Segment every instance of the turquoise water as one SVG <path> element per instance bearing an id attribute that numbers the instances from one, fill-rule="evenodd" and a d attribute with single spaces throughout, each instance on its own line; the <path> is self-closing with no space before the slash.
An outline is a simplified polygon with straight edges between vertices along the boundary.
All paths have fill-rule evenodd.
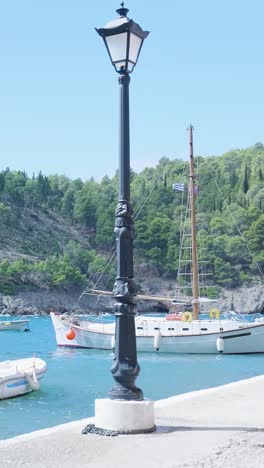
<path id="1" fill-rule="evenodd" d="M 14 359 L 31 356 L 35 353 L 47 362 L 48 370 L 42 382 L 41 390 L 17 398 L 0 401 L 0 440 L 21 434 L 67 422 L 88 417 L 94 414 L 94 399 L 104 397 L 114 382 L 110 371 L 113 355 L 107 351 L 84 350 L 61 348 L 57 347 L 50 317 L 38 318 L 31 317 L 30 327 L 31 331 L 27 333 L 10 331 L 0 332 L 0 360 Z M 141 372 L 136 384 L 143 390 L 145 397 L 155 400 L 195 390 L 207 388 L 238 380 L 264 374 L 264 355 L 244 355 L 233 356 L 211 355 L 170 355 L 154 354 L 139 354 L 138 358 L 141 368 Z"/>

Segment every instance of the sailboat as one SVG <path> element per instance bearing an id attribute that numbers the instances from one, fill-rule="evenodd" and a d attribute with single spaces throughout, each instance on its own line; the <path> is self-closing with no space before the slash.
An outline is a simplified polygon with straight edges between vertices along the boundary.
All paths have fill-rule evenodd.
<path id="1" fill-rule="evenodd" d="M 192 298 L 184 297 L 172 301 L 179 306 L 187 308 L 182 314 L 175 313 L 160 317 L 137 315 L 135 319 L 135 325 L 137 348 L 138 352 L 152 352 L 190 354 L 215 354 L 219 353 L 228 354 L 264 353 L 264 321 L 247 322 L 243 320 L 233 320 L 229 318 L 223 318 L 217 308 L 212 306 L 209 299 L 200 297 L 198 260 L 197 249 L 195 200 L 196 196 L 196 178 L 193 151 L 193 127 L 189 126 L 190 159 L 189 188 L 191 239 L 191 280 Z M 115 322 L 107 323 L 103 321 L 82 320 L 78 318 L 50 313 L 56 336 L 57 344 L 61 346 L 76 347 L 109 350 L 115 350 Z M 203 302 L 211 306 L 208 318 L 202 318 L 200 313 Z M 137 296 L 140 299 L 165 300 L 170 298 Z M 105 291 L 97 291 L 98 294 L 105 294 Z"/>

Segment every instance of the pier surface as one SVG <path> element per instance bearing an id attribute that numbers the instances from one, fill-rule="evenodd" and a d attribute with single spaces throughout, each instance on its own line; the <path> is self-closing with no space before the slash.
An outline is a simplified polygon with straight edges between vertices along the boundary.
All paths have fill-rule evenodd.
<path id="1" fill-rule="evenodd" d="M 185 394 L 155 402 L 155 422 L 157 426 L 156 432 L 150 434 L 109 437 L 89 434 L 84 435 L 80 432 L 89 423 L 93 423 L 93 418 L 82 420 L 0 441 L 0 453 L 1 467 L 28 468 L 122 468 L 228 468 L 264 468 L 264 407 L 263 403 L 264 387 L 264 375 L 215 388 Z"/>

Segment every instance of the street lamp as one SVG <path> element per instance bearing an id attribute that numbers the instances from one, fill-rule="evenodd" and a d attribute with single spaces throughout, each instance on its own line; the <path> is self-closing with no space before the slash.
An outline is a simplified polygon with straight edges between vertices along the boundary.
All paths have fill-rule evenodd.
<path id="1" fill-rule="evenodd" d="M 120 17 L 108 23 L 104 28 L 96 29 L 97 32 L 103 39 L 112 63 L 119 75 L 120 93 L 120 144 L 119 167 L 119 198 L 115 214 L 115 229 L 117 248 L 117 274 L 113 290 L 113 297 L 115 298 L 114 311 L 116 318 L 115 355 L 111 371 L 116 384 L 108 393 L 109 400 L 95 400 L 96 418 L 100 427 L 104 426 L 110 429 L 117 429 L 121 432 L 138 432 L 154 430 L 154 411 L 153 402 L 146 402 L 140 389 L 136 387 L 135 382 L 140 370 L 137 358 L 135 326 L 136 302 L 136 286 L 133 276 L 133 211 L 130 202 L 130 151 L 129 128 L 129 89 L 130 75 L 137 63 L 143 42 L 149 33 L 142 30 L 139 25 L 127 17 L 128 10 L 122 1 L 120 8 L 116 11 Z"/>
<path id="2" fill-rule="evenodd" d="M 115 214 L 115 229 L 117 248 L 117 274 L 112 295 L 116 300 L 114 307 L 116 318 L 115 356 L 112 368 L 112 373 L 117 385 L 109 393 L 110 399 L 133 400 L 143 400 L 143 392 L 134 385 L 140 370 L 137 359 L 135 328 L 136 298 L 136 287 L 133 275 L 133 212 L 130 202 L 130 154 L 129 131 L 129 90 L 130 74 L 136 65 L 143 42 L 149 33 L 142 30 L 139 25 L 127 17 L 128 10 L 122 1 L 121 8 L 115 11 L 119 14 L 119 18 L 109 22 L 105 28 L 95 29 L 103 39 L 112 63 L 119 74 L 120 94 L 120 146 L 119 169 L 119 199 Z"/>
<path id="3" fill-rule="evenodd" d="M 117 384 L 109 393 L 110 399 L 135 400 L 143 400 L 143 392 L 134 385 L 140 370 L 137 359 L 135 328 L 136 298 L 136 286 L 133 277 L 133 212 L 130 202 L 130 160 L 129 127 L 129 90 L 130 74 L 136 65 L 143 42 L 149 33 L 142 30 L 138 24 L 127 18 L 128 9 L 124 7 L 123 1 L 121 7 L 115 11 L 119 14 L 119 18 L 109 22 L 106 27 L 96 30 L 103 39 L 112 63 L 119 74 L 120 94 L 120 147 L 119 170 L 119 199 L 115 214 L 115 229 L 117 248 L 117 275 L 113 291 L 113 295 L 116 300 L 114 307 L 116 318 L 115 356 L 112 368 L 112 374 Z"/>

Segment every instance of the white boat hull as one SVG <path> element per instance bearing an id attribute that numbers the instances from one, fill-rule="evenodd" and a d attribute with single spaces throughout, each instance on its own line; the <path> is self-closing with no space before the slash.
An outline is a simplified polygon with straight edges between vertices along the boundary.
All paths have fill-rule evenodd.
<path id="1" fill-rule="evenodd" d="M 0 362 L 0 400 L 10 398 L 28 393 L 39 388 L 40 386 L 39 382 L 43 377 L 47 369 L 46 363 L 41 359 L 33 357 L 34 358 L 28 358 L 16 360 Z"/>
<path id="2" fill-rule="evenodd" d="M 23 331 L 25 330 L 29 330 L 29 326 L 28 325 L 29 321 L 27 320 L 16 320 L 4 321 L 0 320 L 0 331 L 15 330 Z"/>
<path id="3" fill-rule="evenodd" d="M 240 321 L 224 320 L 197 320 L 189 323 L 173 320 L 168 321 L 163 318 L 148 318 L 137 316 L 135 321 L 137 348 L 138 352 L 151 352 L 189 354 L 216 354 L 220 352 L 224 354 L 264 353 L 264 322 L 249 323 Z M 61 346 L 108 350 L 113 350 L 114 342 L 115 324 L 96 323 L 89 321 L 72 321 L 52 313 L 51 317 L 56 335 L 57 344 Z M 74 330 L 75 337 L 70 341 L 66 336 L 70 329 Z M 219 337 L 221 337 L 221 347 L 219 350 Z"/>

